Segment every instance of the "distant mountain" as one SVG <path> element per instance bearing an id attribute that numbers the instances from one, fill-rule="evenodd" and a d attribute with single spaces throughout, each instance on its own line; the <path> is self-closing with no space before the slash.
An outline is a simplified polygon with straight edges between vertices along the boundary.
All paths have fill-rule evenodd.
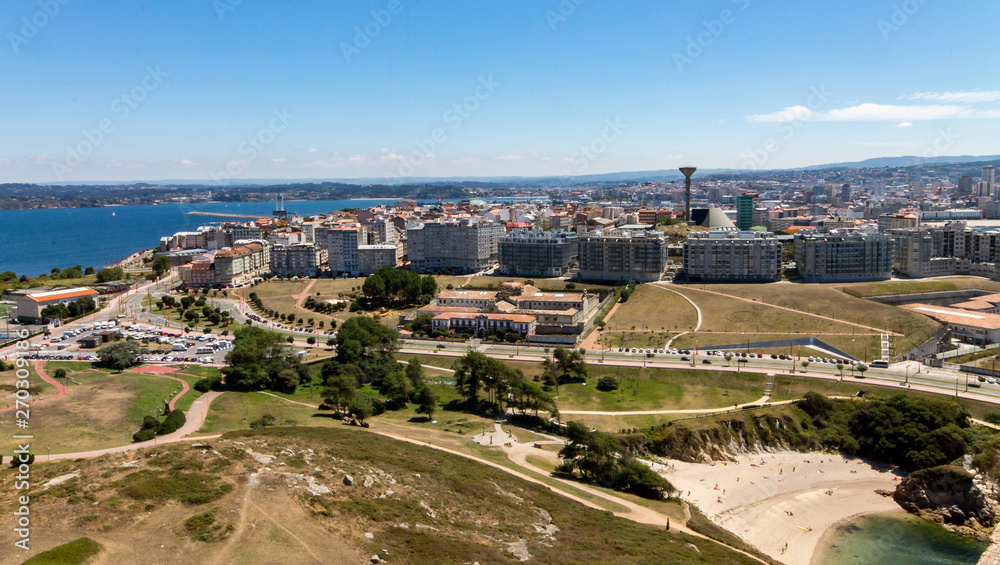
<path id="1" fill-rule="evenodd" d="M 333 178 L 261 179 L 236 179 L 223 186 L 210 180 L 168 179 L 155 181 L 103 182 L 88 181 L 38 184 L 51 186 L 58 185 L 119 186 L 140 184 L 145 185 L 203 187 L 207 189 L 231 187 L 241 187 L 333 183 L 340 183 L 358 186 L 377 185 L 389 186 L 406 185 L 439 184 L 473 185 L 483 183 L 524 187 L 554 187 L 606 183 L 647 182 L 669 182 L 683 179 L 683 175 L 676 169 L 667 169 L 582 175 L 528 177 L 524 176 L 444 177 L 410 177 L 395 179 L 388 179 L 383 177 Z M 1000 161 L 1000 155 L 987 156 L 953 156 L 931 157 L 907 156 L 874 158 L 861 161 L 816 165 L 798 168 L 762 170 L 724 169 L 699 169 L 694 176 L 699 177 L 723 174 L 750 175 L 757 173 L 773 173 L 835 169 L 880 168 L 898 168 L 925 165 L 959 164 L 994 161 Z"/>
<path id="2" fill-rule="evenodd" d="M 1000 155 L 992 156 L 952 156 L 930 157 L 907 156 L 874 158 L 856 162 L 847 162 L 832 164 L 816 165 L 794 170 L 820 170 L 838 168 L 865 168 L 906 167 L 933 164 L 960 164 L 974 162 L 980 162 L 1000 160 Z"/>

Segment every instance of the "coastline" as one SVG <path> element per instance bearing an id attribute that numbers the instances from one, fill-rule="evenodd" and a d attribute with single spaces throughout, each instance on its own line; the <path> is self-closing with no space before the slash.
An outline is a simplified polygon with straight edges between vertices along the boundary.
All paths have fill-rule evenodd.
<path id="1" fill-rule="evenodd" d="M 861 518 L 875 515 L 879 515 L 889 517 L 911 517 L 912 515 L 900 508 L 896 510 L 877 512 L 861 512 L 843 519 L 828 527 L 817 541 L 816 548 L 808 565 L 823 565 L 829 557 L 835 547 L 834 542 L 836 538 Z"/>
<path id="2" fill-rule="evenodd" d="M 671 461 L 670 468 L 661 471 L 680 493 L 681 498 L 700 508 L 712 521 L 740 537 L 775 560 L 785 563 L 813 563 L 815 553 L 826 551 L 834 531 L 863 516 L 903 510 L 890 498 L 877 494 L 876 490 L 894 490 L 898 476 L 884 466 L 877 466 L 861 460 L 823 453 L 786 452 L 740 455 L 736 461 L 711 464 L 696 464 Z"/>

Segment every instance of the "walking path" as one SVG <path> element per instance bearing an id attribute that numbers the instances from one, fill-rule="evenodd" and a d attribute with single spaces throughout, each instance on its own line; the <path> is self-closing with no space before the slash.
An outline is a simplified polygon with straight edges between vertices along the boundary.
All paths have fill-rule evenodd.
<path id="1" fill-rule="evenodd" d="M 115 453 L 121 453 L 152 446 L 180 441 L 211 439 L 219 437 L 221 434 L 191 438 L 184 437 L 196 432 L 204 423 L 211 403 L 224 392 L 220 391 L 213 391 L 205 394 L 194 401 L 186 414 L 186 422 L 182 427 L 173 433 L 155 438 L 150 441 L 129 444 L 127 445 L 85 452 L 61 454 L 54 454 L 45 461 L 83 458 L 93 458 Z"/>
<path id="2" fill-rule="evenodd" d="M 601 337 L 602 333 L 599 328 L 594 328 L 586 339 L 580 344 L 580 348 L 585 349 L 595 348 L 597 340 Z M 621 305 L 623 303 L 619 301 L 615 303 L 604 318 L 604 322 L 608 322 Z"/>
<path id="3" fill-rule="evenodd" d="M 770 396 L 764 396 L 755 401 L 743 404 L 735 404 L 732 408 L 726 407 L 715 408 L 697 409 L 661 410 L 639 411 L 599 411 L 559 410 L 560 414 L 612 416 L 651 415 L 682 414 L 709 414 L 724 411 L 738 410 L 750 406 L 759 406 L 767 402 L 772 406 L 782 405 L 797 402 L 797 400 L 788 400 L 773 402 L 769 402 Z"/>
<path id="4" fill-rule="evenodd" d="M 67 387 L 50 376 L 44 371 L 44 360 L 39 360 L 34 368 L 36 372 L 43 380 L 57 389 L 57 394 L 53 396 L 44 397 L 30 403 L 29 407 L 45 401 L 59 398 L 66 394 Z M 15 402 L 15 405 L 0 409 L 0 412 L 14 410 L 17 406 Z"/>
<path id="5" fill-rule="evenodd" d="M 301 309 L 304 301 L 309 295 L 310 291 L 318 279 L 311 279 L 305 288 L 297 295 L 297 299 L 295 305 L 295 309 Z"/>
<path id="6" fill-rule="evenodd" d="M 697 323 L 694 330 L 680 333 L 670 338 L 663 347 L 666 349 L 670 349 L 675 340 L 687 334 L 699 331 L 703 322 L 703 315 L 701 309 L 690 298 L 675 290 L 660 285 L 662 283 L 656 283 L 650 286 L 671 292 L 683 298 L 695 309 L 697 316 Z"/>

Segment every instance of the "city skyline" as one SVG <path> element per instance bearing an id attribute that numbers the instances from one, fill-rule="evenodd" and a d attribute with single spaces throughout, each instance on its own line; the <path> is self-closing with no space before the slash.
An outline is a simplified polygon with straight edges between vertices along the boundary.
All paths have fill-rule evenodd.
<path id="1" fill-rule="evenodd" d="M 420 177 L 493 176 L 564 176 L 665 169 L 696 163 L 701 169 L 780 169 L 898 155 L 931 156 L 1000 154 L 989 133 L 1000 113 L 1000 86 L 982 70 L 983 55 L 995 51 L 988 35 L 973 33 L 952 6 L 912 1 L 776 7 L 747 0 L 726 0 L 698 6 L 637 2 L 625 7 L 575 0 L 426 6 L 391 0 L 332 6 L 310 1 L 291 6 L 223 0 L 122 7 L 44 0 L 18 3 L 0 18 L 5 37 L 7 135 L 0 143 L 0 177 L 5 182 L 55 182 L 205 179 L 223 185 L 243 179 L 378 178 L 397 182 Z M 987 22 L 1000 13 L 995 4 L 976 2 L 966 8 Z"/>

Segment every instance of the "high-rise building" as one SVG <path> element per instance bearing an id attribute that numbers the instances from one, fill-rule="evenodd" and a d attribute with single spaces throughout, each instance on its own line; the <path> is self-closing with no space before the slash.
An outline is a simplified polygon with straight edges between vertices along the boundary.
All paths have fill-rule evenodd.
<path id="1" fill-rule="evenodd" d="M 578 253 L 578 244 L 577 233 L 570 231 L 541 231 L 526 229 L 516 229 L 502 238 L 499 244 L 499 271 L 501 275 L 531 277 L 556 277 L 565 275 L 576 264 Z"/>
<path id="2" fill-rule="evenodd" d="M 959 178 L 956 189 L 955 195 L 972 195 L 972 179 L 967 175 L 963 175 Z"/>
<path id="3" fill-rule="evenodd" d="M 463 273 L 483 271 L 496 264 L 498 257 L 499 240 L 505 233 L 505 227 L 499 223 L 484 221 L 478 218 L 468 218 L 456 221 L 422 223 L 407 228 L 407 251 L 412 270 L 419 272 L 436 272 L 447 271 Z"/>
<path id="4" fill-rule="evenodd" d="M 684 272 L 690 282 L 774 282 L 781 279 L 782 250 L 782 242 L 771 233 L 743 231 L 739 232 L 727 231 L 715 231 L 713 232 L 695 232 L 688 236 L 683 247 L 683 258 Z"/>
<path id="5" fill-rule="evenodd" d="M 887 280 L 891 278 L 893 265 L 892 240 L 888 234 L 834 231 L 829 233 L 798 234 L 794 241 L 794 256 L 799 274 L 806 283 Z"/>
<path id="6" fill-rule="evenodd" d="M 844 184 L 841 188 L 840 197 L 842 202 L 845 203 L 849 202 L 851 198 L 851 188 L 850 184 Z"/>
<path id="7" fill-rule="evenodd" d="M 748 230 L 754 226 L 754 210 L 759 196 L 755 193 L 745 193 L 736 196 L 737 208 L 736 227 L 740 230 Z"/>
<path id="8" fill-rule="evenodd" d="M 987 165 L 982 168 L 982 181 L 980 184 L 980 196 L 985 197 L 991 197 L 995 199 L 1000 199 L 1000 191 L 996 190 L 995 181 L 995 168 L 991 165 Z"/>
<path id="9" fill-rule="evenodd" d="M 358 247 L 367 243 L 367 228 L 363 226 L 353 226 L 330 229 L 327 233 L 326 237 L 328 253 L 328 261 L 330 270 L 333 275 L 346 274 L 357 277 L 360 272 Z"/>
<path id="10" fill-rule="evenodd" d="M 283 276 L 306 276 L 313 277 L 319 274 L 321 266 L 326 263 L 327 251 L 310 243 L 302 243 L 289 245 L 276 245 L 271 248 L 270 255 L 270 269 L 272 273 Z"/>
<path id="11" fill-rule="evenodd" d="M 624 281 L 647 282 L 659 280 L 666 266 L 668 254 L 668 243 L 661 232 L 652 231 L 635 233 L 615 230 L 606 230 L 581 236 L 579 242 L 580 279 L 584 280 L 617 282 Z"/>

